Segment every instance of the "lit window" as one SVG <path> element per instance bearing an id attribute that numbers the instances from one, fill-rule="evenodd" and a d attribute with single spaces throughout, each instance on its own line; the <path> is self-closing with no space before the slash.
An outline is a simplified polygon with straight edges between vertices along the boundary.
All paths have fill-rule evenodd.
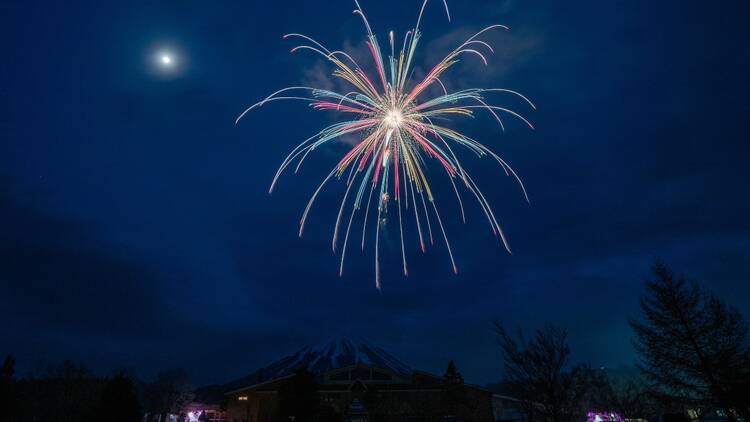
<path id="1" fill-rule="evenodd" d="M 246 401 L 248 400 L 248 396 L 242 395 L 244 396 L 238 396 L 238 400 L 241 401 Z"/>

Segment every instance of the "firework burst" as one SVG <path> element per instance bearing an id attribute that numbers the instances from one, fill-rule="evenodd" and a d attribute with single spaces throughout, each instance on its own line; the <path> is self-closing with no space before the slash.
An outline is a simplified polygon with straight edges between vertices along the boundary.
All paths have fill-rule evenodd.
<path id="1" fill-rule="evenodd" d="M 446 246 L 453 270 L 457 274 L 456 264 L 425 169 L 428 159 L 437 161 L 448 177 L 456 196 L 464 223 L 465 215 L 457 183 L 462 185 L 476 198 L 493 232 L 510 253 L 508 242 L 487 200 L 453 150 L 459 145 L 480 157 L 487 156 L 497 161 L 507 176 L 515 178 L 528 202 L 524 186 L 517 174 L 503 159 L 476 140 L 436 122 L 450 121 L 450 117 L 473 117 L 475 109 L 485 110 L 504 129 L 501 115 L 507 114 L 533 127 L 523 116 L 507 108 L 491 104 L 485 97 L 489 94 L 507 94 L 519 97 L 534 109 L 533 104 L 524 96 L 512 90 L 475 88 L 449 92 L 439 78 L 463 56 L 475 56 L 487 66 L 486 54 L 495 52 L 481 37 L 490 31 L 509 29 L 503 25 L 488 26 L 466 40 L 432 68 L 421 81 L 411 82 L 413 58 L 421 35 L 419 28 L 427 0 L 422 5 L 415 27 L 404 35 L 401 48 L 397 51 L 393 30 L 388 35 L 390 55 L 386 58 L 359 3 L 355 0 L 355 13 L 362 19 L 367 33 L 367 46 L 375 64 L 376 75 L 373 79 L 344 51 L 332 51 L 308 36 L 295 33 L 285 35 L 284 39 L 298 39 L 303 42 L 290 51 L 308 50 L 320 55 L 336 67 L 332 75 L 351 85 L 351 91 L 345 93 L 305 86 L 288 87 L 277 91 L 247 109 L 238 117 L 237 122 L 250 111 L 269 102 L 279 100 L 303 100 L 316 110 L 332 110 L 352 118 L 332 124 L 296 146 L 284 160 L 273 178 L 269 191 L 272 192 L 281 174 L 291 166 L 297 171 L 312 151 L 345 135 L 356 136 L 358 140 L 324 179 L 312 195 L 303 213 L 300 223 L 299 236 L 303 234 L 309 212 L 316 198 L 326 184 L 333 178 L 346 180 L 346 189 L 338 211 L 332 242 L 334 253 L 340 247 L 339 275 L 343 274 L 345 256 L 353 222 L 357 213 L 364 214 L 360 244 L 364 248 L 370 214 L 376 214 L 374 229 L 375 255 L 375 285 L 380 290 L 379 242 L 389 209 L 396 208 L 398 220 L 403 270 L 404 275 L 408 275 L 402 215 L 411 211 L 414 215 L 420 248 L 424 253 L 426 242 L 433 243 L 433 227 L 437 228 Z M 427 88 L 433 85 L 439 86 L 442 94 L 430 97 Z M 448 21 L 450 14 L 447 3 L 443 1 Z"/>

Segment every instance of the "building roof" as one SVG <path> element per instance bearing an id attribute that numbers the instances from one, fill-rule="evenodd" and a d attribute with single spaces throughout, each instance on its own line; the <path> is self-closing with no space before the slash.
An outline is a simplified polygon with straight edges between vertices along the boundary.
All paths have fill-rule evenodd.
<path id="1" fill-rule="evenodd" d="M 354 383 L 360 383 L 366 386 L 372 384 L 377 385 L 377 389 L 381 391 L 438 389 L 442 388 L 443 377 L 428 372 L 413 370 L 410 375 L 389 371 L 380 367 L 359 363 L 354 365 L 333 369 L 318 375 L 321 391 L 342 391 L 350 389 Z M 281 381 L 291 378 L 294 373 L 259 383 L 249 385 L 229 391 L 224 395 L 230 395 L 249 390 L 269 392 L 277 390 Z M 476 385 L 465 383 L 464 385 L 473 389 L 492 394 L 490 390 Z M 353 373 L 357 370 L 370 370 L 370 376 L 366 378 L 353 375 L 365 375 Z M 386 373 L 391 377 L 387 379 L 372 377 L 376 373 Z M 337 375 L 348 372 L 347 377 L 336 379 Z M 501 398 L 505 396 L 493 395 Z"/>
<path id="2" fill-rule="evenodd" d="M 288 375 L 273 379 L 259 383 L 239 388 L 226 392 L 225 395 L 229 395 L 243 391 L 251 389 L 255 389 L 270 385 L 286 379 L 290 378 L 294 376 L 294 374 Z"/>

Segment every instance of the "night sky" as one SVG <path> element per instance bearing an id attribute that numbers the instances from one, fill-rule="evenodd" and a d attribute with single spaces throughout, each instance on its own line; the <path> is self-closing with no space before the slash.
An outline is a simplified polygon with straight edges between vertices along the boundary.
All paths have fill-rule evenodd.
<path id="1" fill-rule="evenodd" d="M 363 52 L 364 32 L 350 1 L 78 1 L 52 2 L 28 0 L 0 4 L 0 354 L 14 353 L 23 372 L 70 357 L 103 374 L 124 366 L 146 380 L 167 367 L 187 367 L 196 384 L 230 381 L 300 348 L 337 336 L 362 336 L 419 369 L 441 372 L 452 357 L 468 381 L 481 384 L 498 380 L 502 364 L 491 326 L 496 318 L 530 331 L 548 320 L 569 328 L 574 360 L 613 368 L 635 363 L 628 318 L 637 316 L 642 281 L 655 257 L 696 278 L 750 317 L 750 213 L 747 120 L 750 115 L 750 38 L 745 1 L 449 1 L 453 22 L 447 23 L 440 1 L 432 2 L 425 15 L 423 40 L 415 61 L 422 70 L 474 31 L 492 23 L 507 23 L 512 31 L 489 36 L 498 51 L 487 67 L 469 57 L 443 78 L 448 88 L 501 87 L 522 91 L 539 106 L 535 113 L 509 98 L 507 104 L 524 111 L 538 129 L 511 122 L 503 134 L 490 117 L 459 121 L 456 126 L 505 157 L 524 179 L 532 203 L 527 205 L 516 184 L 488 159 L 463 158 L 497 213 L 514 253 L 510 256 L 492 235 L 479 207 L 466 197 L 468 223 L 462 223 L 446 177 L 435 177 L 436 193 L 460 270 L 454 275 L 442 243 L 419 254 L 414 229 L 406 229 L 410 277 L 401 277 L 398 226 L 389 225 L 382 244 L 383 293 L 374 288 L 373 248 L 349 250 L 344 278 L 337 277 L 338 257 L 330 251 L 330 239 L 343 186 L 333 183 L 315 203 L 304 238 L 297 238 L 298 220 L 312 190 L 347 147 L 342 142 L 317 151 L 297 175 L 285 174 L 273 195 L 266 193 L 276 168 L 292 147 L 332 121 L 333 114 L 310 110 L 304 103 L 270 103 L 234 125 L 234 119 L 248 106 L 280 87 L 323 82 L 332 69 L 310 53 L 288 54 L 293 44 L 280 38 L 286 32 L 306 33 L 333 47 Z M 361 0 L 382 45 L 389 29 L 401 34 L 414 25 L 420 1 Z M 175 53 L 174 70 L 158 69 L 153 56 L 163 48 Z"/>

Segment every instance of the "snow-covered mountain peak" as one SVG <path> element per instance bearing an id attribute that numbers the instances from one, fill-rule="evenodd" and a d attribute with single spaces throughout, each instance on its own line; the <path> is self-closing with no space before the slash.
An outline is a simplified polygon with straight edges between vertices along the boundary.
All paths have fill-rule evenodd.
<path id="1" fill-rule="evenodd" d="M 362 364 L 388 370 L 397 373 L 406 375 L 411 374 L 412 370 L 409 366 L 387 352 L 362 338 L 352 337 L 339 337 L 316 345 L 303 348 L 293 354 L 280 359 L 231 384 L 236 385 L 250 385 L 289 375 L 299 368 L 305 367 L 313 373 L 320 374 L 330 370 L 358 364 Z"/>

